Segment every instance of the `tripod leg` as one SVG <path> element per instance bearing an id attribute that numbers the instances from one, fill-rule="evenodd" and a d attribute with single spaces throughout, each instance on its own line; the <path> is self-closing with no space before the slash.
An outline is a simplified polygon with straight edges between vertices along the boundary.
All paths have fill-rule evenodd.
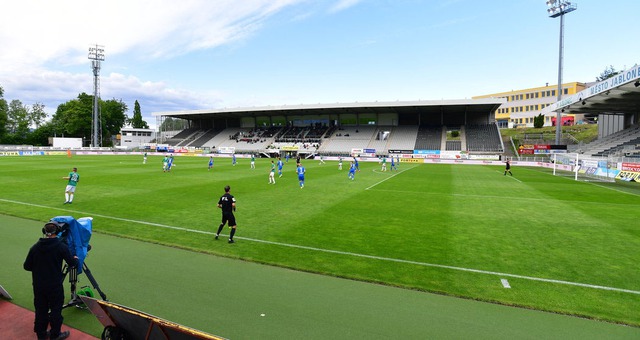
<path id="1" fill-rule="evenodd" d="M 106 295 L 100 288 L 99 285 L 91 273 L 91 272 L 85 262 L 84 264 L 83 262 L 83 270 L 94 288 L 96 289 L 101 297 L 104 301 L 108 301 Z"/>
<path id="2" fill-rule="evenodd" d="M 68 304 L 64 305 L 63 308 L 64 308 L 82 303 L 80 299 L 78 297 L 76 291 L 78 273 L 76 267 L 68 267 L 69 280 L 71 289 L 71 298 Z"/>

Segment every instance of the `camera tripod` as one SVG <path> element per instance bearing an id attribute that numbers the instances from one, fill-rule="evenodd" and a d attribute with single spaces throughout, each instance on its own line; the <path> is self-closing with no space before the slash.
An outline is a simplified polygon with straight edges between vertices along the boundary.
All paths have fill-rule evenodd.
<path id="1" fill-rule="evenodd" d="M 78 277 L 78 268 L 65 265 L 63 270 L 64 276 L 69 275 L 69 280 L 71 287 L 71 298 L 68 304 L 63 305 L 63 309 L 72 306 L 77 306 L 79 307 L 84 304 L 78 295 L 77 290 L 76 292 Z M 100 296 L 103 300 L 108 301 L 106 295 L 100 288 L 99 285 L 91 273 L 91 272 L 84 261 L 81 268 L 91 283 L 94 289 L 98 292 Z"/>

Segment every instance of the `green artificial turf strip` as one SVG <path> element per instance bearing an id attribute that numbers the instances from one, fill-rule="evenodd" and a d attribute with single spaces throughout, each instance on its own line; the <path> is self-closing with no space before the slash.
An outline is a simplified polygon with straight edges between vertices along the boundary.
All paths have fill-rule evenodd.
<path id="1" fill-rule="evenodd" d="M 216 159 L 213 171 L 207 171 L 208 157 L 176 157 L 176 168 L 170 173 L 161 172 L 161 157 L 152 156 L 144 166 L 140 156 L 77 156 L 71 157 L 3 157 L 0 175 L 5 187 L 0 196 L 1 212 L 43 221 L 57 215 L 94 216 L 96 232 L 114 234 L 205 252 L 314 272 L 538 309 L 640 325 L 640 295 L 522 279 L 508 278 L 516 283 L 510 291 L 502 288 L 499 276 L 428 266 L 433 264 L 640 291 L 640 274 L 635 268 L 640 259 L 640 229 L 637 222 L 638 186 L 604 185 L 577 182 L 552 175 L 542 169 L 513 166 L 514 177 L 502 175 L 502 167 L 490 166 L 401 164 L 399 173 L 380 173 L 378 164 L 362 162 L 355 181 L 347 180 L 347 170 L 337 171 L 337 162 L 302 161 L 307 168 L 307 184 L 299 190 L 293 162 L 285 163 L 284 176 L 274 185 L 268 185 L 269 160 L 257 159 L 257 169 L 250 169 L 248 160 L 242 159 L 232 168 L 230 159 Z M 212 248 L 209 239 L 219 223 L 220 212 L 215 206 L 225 184 L 230 184 L 238 202 L 238 247 Z M 62 206 L 65 181 L 61 179 L 74 166 L 78 166 L 81 179 L 73 206 Z"/>
<path id="2" fill-rule="evenodd" d="M 377 339 L 465 338 L 488 339 L 591 338 L 632 339 L 640 336 L 640 329 L 560 315 L 479 302 L 283 269 L 99 234 L 94 234 L 87 264 L 110 301 L 213 334 L 234 339 L 319 339 L 323 338 L 352 339 L 360 338 Z M 37 240 L 42 223 L 0 215 L 0 232 L 3 236 L 3 246 L 0 251 L 0 283 L 15 297 L 13 302 L 31 309 L 30 274 L 21 268 L 23 258 L 31 244 Z M 99 337 L 102 327 L 89 311 L 70 308 L 64 310 L 65 323 Z M 220 241 L 208 240 L 211 248 L 235 247 Z M 79 276 L 79 286 L 90 284 L 84 275 Z"/>

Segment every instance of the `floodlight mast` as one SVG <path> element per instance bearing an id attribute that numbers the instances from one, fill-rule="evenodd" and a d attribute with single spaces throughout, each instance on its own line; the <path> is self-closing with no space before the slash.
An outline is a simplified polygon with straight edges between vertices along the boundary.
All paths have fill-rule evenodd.
<path id="1" fill-rule="evenodd" d="M 560 27 L 559 50 L 558 82 L 557 101 L 560 102 L 562 95 L 562 85 L 563 63 L 563 46 L 564 24 L 564 14 L 571 12 L 577 9 L 577 4 L 571 2 L 566 0 L 550 0 L 546 1 L 548 8 L 547 12 L 551 18 L 560 17 Z M 560 109 L 556 113 L 556 137 L 555 141 L 556 145 L 560 145 L 561 135 L 561 123 L 562 113 Z"/>
<path id="2" fill-rule="evenodd" d="M 92 135 L 91 146 L 96 147 L 101 146 L 101 122 L 99 102 L 99 78 L 101 63 L 101 61 L 105 61 L 104 46 L 95 44 L 96 45 L 89 48 L 88 59 L 92 60 L 92 68 L 94 76 L 94 95 L 92 123 Z"/>

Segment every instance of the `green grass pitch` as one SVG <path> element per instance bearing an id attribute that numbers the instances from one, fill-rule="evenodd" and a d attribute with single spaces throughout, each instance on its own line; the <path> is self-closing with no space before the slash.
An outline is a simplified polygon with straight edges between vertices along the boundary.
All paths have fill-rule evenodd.
<path id="1" fill-rule="evenodd" d="M 639 187 L 636 183 L 600 184 L 579 182 L 556 176 L 541 168 L 513 167 L 514 176 L 503 176 L 503 168 L 495 166 L 401 164 L 398 172 L 381 172 L 378 163 L 361 162 L 361 170 L 353 181 L 347 179 L 348 161 L 340 172 L 335 162 L 302 161 L 307 170 L 305 188 L 299 189 L 294 162 L 289 161 L 274 186 L 268 184 L 269 160 L 258 158 L 255 169 L 250 169 L 248 159 L 241 159 L 232 167 L 230 159 L 216 158 L 213 170 L 207 171 L 208 157 L 176 157 L 176 167 L 169 173 L 162 173 L 161 157 L 153 156 L 143 165 L 141 156 L 82 156 L 0 157 L 0 179 L 4 185 L 0 197 L 0 213 L 44 221 L 57 215 L 93 216 L 95 232 L 133 238 L 203 252 L 335 276 L 598 319 L 640 326 L 640 272 L 636 269 L 640 259 Z M 238 205 L 236 244 L 212 240 L 221 218 L 216 203 L 228 183 Z M 61 178 L 76 166 L 81 177 L 73 205 L 63 205 L 66 181 Z M 511 288 L 505 288 L 500 279 L 507 279 Z"/>

